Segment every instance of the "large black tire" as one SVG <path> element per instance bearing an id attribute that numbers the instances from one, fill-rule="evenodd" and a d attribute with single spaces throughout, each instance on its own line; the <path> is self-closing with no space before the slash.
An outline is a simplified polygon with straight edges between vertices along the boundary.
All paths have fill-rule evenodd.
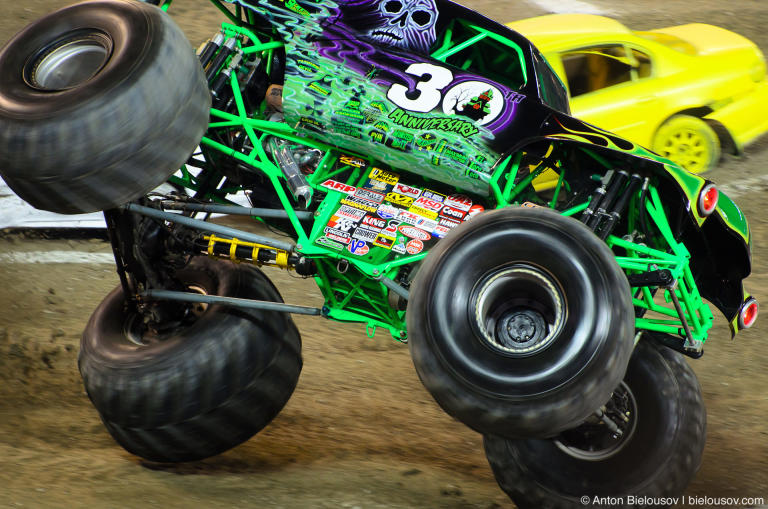
<path id="1" fill-rule="evenodd" d="M 630 289 L 609 248 L 581 223 L 546 209 L 514 207 L 484 213 L 452 230 L 428 255 L 412 285 L 407 317 L 410 349 L 417 372 L 429 392 L 447 412 L 478 432 L 514 438 L 548 437 L 579 424 L 605 402 L 623 377 L 633 346 L 634 318 Z"/>
<path id="2" fill-rule="evenodd" d="M 36 21 L 14 36 L 0 51 L 0 175 L 17 194 L 34 207 L 60 213 L 82 213 L 113 208 L 143 195 L 163 182 L 185 162 L 204 134 L 209 118 L 210 95 L 205 77 L 192 48 L 182 32 L 166 13 L 154 6 L 130 0 L 94 0 L 60 9 Z"/>
<path id="3" fill-rule="evenodd" d="M 560 436 L 557 440 L 510 440 L 486 435 L 484 440 L 486 455 L 499 485 L 521 509 L 575 509 L 593 505 L 597 496 L 613 502 L 594 504 L 603 507 L 645 507 L 642 496 L 659 501 L 665 497 L 680 497 L 699 468 L 705 441 L 706 416 L 698 380 L 682 355 L 652 341 L 640 341 L 633 354 L 622 387 L 630 391 L 635 407 L 628 410 L 630 421 L 625 424 L 623 437 L 611 443 L 610 432 L 596 424 L 585 424 Z"/>
<path id="4" fill-rule="evenodd" d="M 273 311 L 243 309 L 210 305 L 196 319 L 158 337 L 147 333 L 141 338 L 134 336 L 135 318 L 125 311 L 122 287 L 117 287 L 95 310 L 83 334 L 78 364 L 87 392 L 113 438 L 128 451 L 146 459 L 163 462 L 191 461 L 213 456 L 241 443 L 266 426 L 286 404 L 296 386 L 302 365 L 299 333 L 289 315 Z M 266 276 L 255 267 L 198 257 L 176 276 L 192 289 L 216 295 L 282 302 L 280 295 Z"/>

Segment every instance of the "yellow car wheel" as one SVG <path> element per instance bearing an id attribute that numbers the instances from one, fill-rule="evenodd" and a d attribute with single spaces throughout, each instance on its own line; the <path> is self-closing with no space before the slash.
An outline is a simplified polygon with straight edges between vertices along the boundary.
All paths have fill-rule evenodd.
<path id="1" fill-rule="evenodd" d="M 720 157 L 720 145 L 718 136 L 706 122 L 696 117 L 685 115 L 677 115 L 672 117 L 661 126 L 654 136 L 653 150 L 659 154 L 671 160 L 693 173 L 703 173 L 712 169 L 717 163 Z"/>

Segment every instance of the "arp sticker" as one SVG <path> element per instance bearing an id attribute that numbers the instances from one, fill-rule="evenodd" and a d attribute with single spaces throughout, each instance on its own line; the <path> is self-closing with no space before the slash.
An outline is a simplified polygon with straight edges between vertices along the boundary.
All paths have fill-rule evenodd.
<path id="1" fill-rule="evenodd" d="M 361 225 L 372 228 L 381 230 L 387 226 L 387 221 L 384 219 L 369 215 L 367 215 L 362 219 Z"/>
<path id="2" fill-rule="evenodd" d="M 413 255 L 417 254 L 423 251 L 424 245 L 422 241 L 417 239 L 413 239 L 407 243 L 406 248 L 407 253 Z"/>
<path id="3" fill-rule="evenodd" d="M 467 197 L 463 195 L 451 195 L 446 197 L 444 204 L 465 212 L 469 211 L 473 204 L 472 200 Z"/>
<path id="4" fill-rule="evenodd" d="M 421 193 L 421 189 L 413 187 L 407 185 L 402 183 L 398 183 L 393 187 L 393 192 L 400 195 L 414 199 L 419 197 Z"/>
<path id="5" fill-rule="evenodd" d="M 359 168 L 365 167 L 367 165 L 366 161 L 357 157 L 345 155 L 342 155 L 338 161 L 342 164 Z"/>
<path id="6" fill-rule="evenodd" d="M 354 197 L 342 199 L 341 203 L 364 211 L 373 213 L 377 211 L 378 207 L 377 203 L 359 199 Z"/>
<path id="7" fill-rule="evenodd" d="M 390 236 L 382 234 L 379 234 L 374 242 L 373 241 L 374 245 L 387 249 L 391 249 L 396 239 L 395 237 Z"/>
<path id="8" fill-rule="evenodd" d="M 412 206 L 421 208 L 435 212 L 438 212 L 443 207 L 443 203 L 440 201 L 434 200 L 427 197 L 423 193 L 421 197 L 420 197 L 414 201 Z"/>
<path id="9" fill-rule="evenodd" d="M 357 239 L 369 242 L 373 242 L 381 231 L 382 230 L 374 230 L 366 228 L 359 227 L 353 232 L 352 237 L 353 239 Z"/>
<path id="10" fill-rule="evenodd" d="M 362 210 L 348 206 L 349 205 L 343 205 L 333 214 L 336 216 L 349 218 L 358 221 L 363 218 L 367 213 L 363 210 Z"/>
<path id="11" fill-rule="evenodd" d="M 352 194 L 356 192 L 357 187 L 330 179 L 322 183 L 321 186 L 337 191 L 348 194 Z"/>
<path id="12" fill-rule="evenodd" d="M 344 244 L 334 241 L 327 237 L 320 237 L 315 240 L 316 244 L 335 250 L 340 250 L 344 248 Z"/>
<path id="13" fill-rule="evenodd" d="M 378 205 L 384 201 L 385 194 L 381 193 L 368 189 L 363 188 L 359 188 L 354 192 L 354 197 L 374 203 Z"/>
<path id="14" fill-rule="evenodd" d="M 350 233 L 340 231 L 329 227 L 325 227 L 324 230 L 325 237 L 343 244 L 349 244 L 351 237 Z"/>
<path id="15" fill-rule="evenodd" d="M 402 195 L 392 192 L 391 192 L 386 195 L 386 200 L 394 204 L 404 207 L 409 207 L 414 203 L 414 198 L 407 196 Z"/>
<path id="16" fill-rule="evenodd" d="M 353 239 L 350 243 L 348 247 L 349 252 L 355 255 L 362 256 L 369 252 L 369 248 L 365 241 Z"/>
<path id="17" fill-rule="evenodd" d="M 444 203 L 445 197 L 447 196 L 428 189 L 426 189 L 422 192 L 422 196 L 436 202 Z"/>
<path id="18" fill-rule="evenodd" d="M 378 208 L 376 212 L 379 217 L 386 219 L 391 219 L 397 217 L 401 209 L 398 208 L 391 205 L 385 204 L 381 204 Z"/>
<path id="19" fill-rule="evenodd" d="M 413 239 L 417 239 L 423 241 L 427 241 L 431 239 L 431 235 L 427 232 L 421 229 L 414 226 L 408 225 L 402 225 L 397 229 L 403 234 Z"/>
<path id="20" fill-rule="evenodd" d="M 466 214 L 465 212 L 455 208 L 448 206 L 444 206 L 440 213 L 441 216 L 461 221 Z"/>
<path id="21" fill-rule="evenodd" d="M 379 180 L 387 183 L 393 185 L 397 183 L 399 179 L 399 174 L 391 172 L 375 167 L 370 171 L 369 178 Z"/>

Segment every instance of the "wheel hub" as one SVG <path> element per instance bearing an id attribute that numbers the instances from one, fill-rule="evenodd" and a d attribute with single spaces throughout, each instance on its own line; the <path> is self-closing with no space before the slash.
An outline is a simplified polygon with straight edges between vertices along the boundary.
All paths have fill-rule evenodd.
<path id="1" fill-rule="evenodd" d="M 558 448 L 573 457 L 588 461 L 602 461 L 616 454 L 625 447 L 635 432 L 638 416 L 638 409 L 636 400 L 630 388 L 623 382 L 614 392 L 603 410 L 604 417 L 611 420 L 619 432 L 615 432 L 600 419 L 592 417 L 576 428 L 563 432 L 554 441 Z"/>
<path id="2" fill-rule="evenodd" d="M 474 307 L 475 323 L 485 343 L 493 348 L 512 355 L 531 355 L 549 346 L 556 337 L 565 320 L 566 307 L 558 284 L 551 275 L 537 268 L 526 265 L 515 265 L 496 272 L 475 288 L 470 299 L 470 305 Z"/>
<path id="3" fill-rule="evenodd" d="M 24 71 L 24 79 L 31 86 L 40 90 L 49 91 L 59 91 L 73 88 L 84 83 L 96 75 L 106 63 L 111 53 L 111 42 L 107 36 L 98 32 L 86 32 L 78 31 L 65 36 L 37 52 L 29 61 Z"/>

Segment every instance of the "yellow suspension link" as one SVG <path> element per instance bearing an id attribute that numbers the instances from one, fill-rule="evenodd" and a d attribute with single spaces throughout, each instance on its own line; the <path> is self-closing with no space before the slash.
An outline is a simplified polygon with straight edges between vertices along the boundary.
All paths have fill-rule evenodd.
<path id="1" fill-rule="evenodd" d="M 269 265 L 273 265 L 286 270 L 290 269 L 288 262 L 288 252 L 268 246 L 255 243 L 242 241 L 236 238 L 231 239 L 210 235 L 203 238 L 208 241 L 207 253 L 211 257 L 222 257 L 215 253 L 214 247 L 218 244 L 229 244 L 229 259 L 236 263 L 246 262 L 261 266 L 265 264 Z M 258 257 L 260 249 L 266 249 L 276 253 L 276 258 L 274 262 L 262 262 L 258 260 Z M 252 249 L 251 254 L 251 260 L 239 258 L 236 253 L 238 247 L 248 247 Z"/>

